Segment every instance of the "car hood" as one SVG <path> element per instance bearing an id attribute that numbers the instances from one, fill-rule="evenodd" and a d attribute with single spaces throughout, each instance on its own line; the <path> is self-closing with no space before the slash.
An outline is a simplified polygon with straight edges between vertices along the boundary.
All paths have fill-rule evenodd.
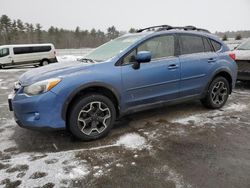
<path id="1" fill-rule="evenodd" d="M 19 78 L 19 82 L 20 82 L 22 86 L 24 86 L 32 84 L 36 82 L 52 78 L 56 78 L 60 77 L 61 78 L 69 76 L 73 74 L 76 74 L 80 72 L 85 71 L 95 65 L 92 63 L 86 63 L 75 61 L 71 62 L 63 62 L 51 64 L 43 67 L 37 68 L 30 70 L 25 73 Z"/>
<path id="2" fill-rule="evenodd" d="M 250 60 L 250 50 L 236 50 L 238 49 L 234 50 L 236 56 L 236 60 Z"/>

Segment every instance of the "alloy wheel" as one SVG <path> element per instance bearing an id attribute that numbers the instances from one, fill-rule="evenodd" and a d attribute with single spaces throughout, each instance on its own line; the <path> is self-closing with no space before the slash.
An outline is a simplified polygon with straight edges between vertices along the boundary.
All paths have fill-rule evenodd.
<path id="1" fill-rule="evenodd" d="M 224 82 L 220 81 L 218 82 L 213 86 L 211 94 L 212 102 L 215 104 L 220 105 L 224 103 L 228 94 L 228 90 Z"/>
<path id="2" fill-rule="evenodd" d="M 89 103 L 83 107 L 78 116 L 78 126 L 82 132 L 83 133 L 87 135 L 94 135 L 102 133 L 108 126 L 110 124 L 111 120 L 111 114 L 110 110 L 106 104 L 102 102 L 96 101 Z"/>

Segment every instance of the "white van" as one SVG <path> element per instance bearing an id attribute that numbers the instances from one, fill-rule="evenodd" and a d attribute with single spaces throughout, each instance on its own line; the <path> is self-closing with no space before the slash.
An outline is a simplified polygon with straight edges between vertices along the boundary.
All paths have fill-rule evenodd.
<path id="1" fill-rule="evenodd" d="M 24 45 L 10 45 L 0 46 L 0 68 L 18 66 L 26 65 L 28 64 L 36 66 L 40 65 L 41 66 L 48 65 L 46 64 L 57 62 L 55 49 L 53 44 L 26 44 Z"/>

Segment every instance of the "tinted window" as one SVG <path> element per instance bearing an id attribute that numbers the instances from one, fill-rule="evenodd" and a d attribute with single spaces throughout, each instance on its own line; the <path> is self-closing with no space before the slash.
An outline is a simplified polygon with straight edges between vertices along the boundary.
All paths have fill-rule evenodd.
<path id="1" fill-rule="evenodd" d="M 51 50 L 51 46 L 35 46 L 31 47 L 17 47 L 13 48 L 14 54 L 21 54 L 34 53 L 43 52 L 47 52 Z"/>
<path id="2" fill-rule="evenodd" d="M 14 49 L 13 47 L 14 54 L 19 54 L 32 53 L 31 47 L 15 47 Z"/>
<path id="3" fill-rule="evenodd" d="M 4 57 L 9 55 L 9 48 L 4 48 L 0 50 L 0 57 Z"/>
<path id="4" fill-rule="evenodd" d="M 203 40 L 205 52 L 209 52 L 213 51 L 213 50 L 208 40 L 209 39 L 203 38 Z"/>
<path id="5" fill-rule="evenodd" d="M 188 54 L 204 52 L 204 48 L 203 41 L 202 37 L 196 36 L 186 35 L 182 35 L 181 37 L 180 35 L 181 43 L 181 48 L 182 54 Z"/>
<path id="6" fill-rule="evenodd" d="M 51 50 L 51 46 L 40 46 L 36 47 L 32 47 L 32 51 L 33 53 L 38 52 L 47 52 Z"/>
<path id="7" fill-rule="evenodd" d="M 175 41 L 174 36 L 170 35 L 166 36 L 163 36 L 157 37 L 150 39 L 142 44 L 138 46 L 138 48 L 134 50 L 130 53 L 123 59 L 123 63 L 126 64 L 128 64 L 135 61 L 135 56 L 137 52 L 142 51 L 150 51 L 152 54 L 152 60 L 155 59 L 173 56 L 175 55 Z"/>
<path id="8" fill-rule="evenodd" d="M 213 40 L 211 40 L 212 45 L 215 51 L 219 51 L 221 48 L 221 44 Z"/>

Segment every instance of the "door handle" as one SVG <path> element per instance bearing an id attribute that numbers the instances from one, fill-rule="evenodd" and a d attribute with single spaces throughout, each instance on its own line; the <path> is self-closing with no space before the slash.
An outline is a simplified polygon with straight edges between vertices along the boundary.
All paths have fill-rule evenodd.
<path id="1" fill-rule="evenodd" d="M 216 58 L 209 58 L 208 61 L 208 63 L 211 63 L 216 62 Z"/>
<path id="2" fill-rule="evenodd" d="M 170 70 L 177 69 L 179 66 L 175 64 L 172 64 L 168 66 L 169 71 Z"/>

